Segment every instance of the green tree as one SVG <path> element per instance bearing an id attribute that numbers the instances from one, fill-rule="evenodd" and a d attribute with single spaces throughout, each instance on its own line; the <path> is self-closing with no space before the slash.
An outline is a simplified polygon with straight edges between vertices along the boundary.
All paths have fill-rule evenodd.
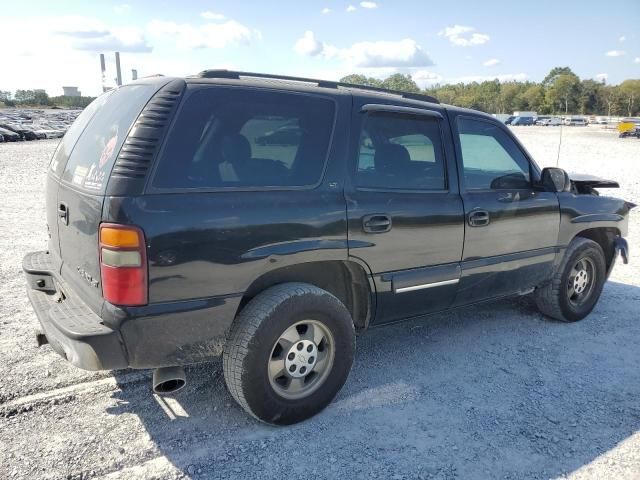
<path id="1" fill-rule="evenodd" d="M 580 83 L 578 77 L 572 74 L 562 73 L 556 77 L 551 86 L 547 91 L 546 96 L 552 106 L 555 112 L 558 105 L 562 111 L 563 108 L 565 114 L 569 113 L 569 106 L 575 107 L 580 93 Z"/>
<path id="2" fill-rule="evenodd" d="M 556 79 L 561 75 L 569 75 L 577 78 L 574 72 L 568 67 L 554 67 L 547 75 L 542 82 L 542 85 L 547 87 L 553 85 Z"/>
<path id="3" fill-rule="evenodd" d="M 382 85 L 383 88 L 400 91 L 412 93 L 419 93 L 420 89 L 410 75 L 405 75 L 398 73 L 396 73 L 383 80 Z"/>
<path id="4" fill-rule="evenodd" d="M 48 95 L 44 89 L 35 89 L 34 92 L 33 103 L 37 105 L 45 106 L 50 104 Z"/>
<path id="5" fill-rule="evenodd" d="M 602 86 L 601 95 L 602 101 L 606 109 L 606 115 L 609 116 L 614 115 L 618 113 L 619 106 L 619 102 L 621 97 L 618 87 L 609 85 Z"/>
<path id="6" fill-rule="evenodd" d="M 359 74 L 350 74 L 340 79 L 340 82 L 358 85 L 370 86 L 379 88 L 382 87 L 382 81 L 372 77 L 367 77 L 363 75 Z"/>
<path id="7" fill-rule="evenodd" d="M 522 99 L 526 102 L 528 110 L 539 112 L 545 112 L 545 91 L 543 86 L 539 84 L 531 84 L 522 94 Z"/>
<path id="8" fill-rule="evenodd" d="M 27 90 L 17 89 L 14 97 L 17 104 L 28 104 L 32 102 L 35 96 L 35 94 L 33 90 Z"/>
<path id="9" fill-rule="evenodd" d="M 640 110 L 640 79 L 630 79 L 622 82 L 618 87 L 620 95 L 622 98 L 625 104 L 628 116 L 631 116 Z"/>
<path id="10" fill-rule="evenodd" d="M 581 82 L 581 94 L 579 100 L 579 109 L 581 114 L 592 114 L 598 112 L 600 109 L 600 91 L 603 86 L 603 84 L 594 80 L 586 79 Z"/>

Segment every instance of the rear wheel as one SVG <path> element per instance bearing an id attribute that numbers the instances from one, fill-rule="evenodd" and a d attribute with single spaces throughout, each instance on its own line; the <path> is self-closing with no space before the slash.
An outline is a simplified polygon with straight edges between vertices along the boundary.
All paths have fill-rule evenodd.
<path id="1" fill-rule="evenodd" d="M 606 264 L 604 254 L 600 245 L 591 240 L 583 238 L 575 238 L 568 247 L 561 263 L 557 268 L 551 281 L 546 285 L 536 290 L 536 302 L 539 309 L 543 314 L 558 320 L 569 322 L 581 320 L 593 310 L 599 298 L 606 279 Z"/>
<path id="2" fill-rule="evenodd" d="M 300 283 L 286 283 L 267 289 L 251 300 L 238 316 L 233 325 L 223 356 L 223 365 L 226 384 L 233 397 L 248 413 L 265 422 L 284 425 L 299 422 L 316 414 L 331 402 L 346 380 L 352 365 L 355 345 L 355 334 L 351 316 L 343 304 L 332 294 L 312 285 Z"/>

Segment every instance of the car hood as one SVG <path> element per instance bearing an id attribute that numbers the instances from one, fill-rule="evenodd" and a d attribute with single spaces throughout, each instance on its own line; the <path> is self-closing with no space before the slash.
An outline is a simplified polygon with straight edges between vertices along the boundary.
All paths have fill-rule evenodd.
<path id="1" fill-rule="evenodd" d="M 577 186 L 581 186 L 595 188 L 597 187 L 602 188 L 619 188 L 620 186 L 618 182 L 611 180 L 604 179 L 596 176 L 585 174 L 573 173 L 569 173 L 570 180 Z"/>

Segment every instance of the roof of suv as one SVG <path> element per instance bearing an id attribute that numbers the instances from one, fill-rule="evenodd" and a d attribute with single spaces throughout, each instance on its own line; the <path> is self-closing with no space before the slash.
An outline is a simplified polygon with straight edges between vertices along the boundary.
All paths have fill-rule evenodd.
<path id="1" fill-rule="evenodd" d="M 495 117 L 480 111 L 441 103 L 435 98 L 427 95 L 353 84 L 341 82 L 290 76 L 227 70 L 214 69 L 212 70 L 205 70 L 195 75 L 182 77 L 188 83 L 210 83 L 232 85 L 243 85 L 267 88 L 275 88 L 295 91 L 318 92 L 333 95 L 354 95 L 372 97 L 378 97 L 386 103 L 396 103 L 407 106 L 417 106 L 427 104 L 453 111 L 481 116 L 496 121 Z M 132 83 L 143 83 L 156 82 L 165 84 L 180 77 L 172 77 L 156 76 L 139 79 Z"/>
<path id="2" fill-rule="evenodd" d="M 205 70 L 187 79 L 221 79 L 244 80 L 252 80 L 273 85 L 275 83 L 281 85 L 283 81 L 289 83 L 306 84 L 312 88 L 332 89 L 334 90 L 345 89 L 373 93 L 398 96 L 403 98 L 438 104 L 439 103 L 436 98 L 426 95 L 399 91 L 369 86 L 358 85 L 341 82 L 332 81 L 290 76 L 259 73 L 224 70 Z"/>

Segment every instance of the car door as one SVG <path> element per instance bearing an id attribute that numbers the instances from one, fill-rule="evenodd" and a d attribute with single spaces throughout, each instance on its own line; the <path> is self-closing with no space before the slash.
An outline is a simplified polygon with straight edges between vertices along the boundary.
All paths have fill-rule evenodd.
<path id="1" fill-rule="evenodd" d="M 556 253 L 560 219 L 558 199 L 555 193 L 544 191 L 534 185 L 540 171 L 505 126 L 484 117 L 451 113 L 457 152 L 461 191 L 466 219 L 464 249 L 462 260 L 462 275 L 455 302 L 460 305 L 498 296 L 522 292 L 533 287 L 549 276 Z"/>
<path id="2" fill-rule="evenodd" d="M 443 109 L 436 107 L 413 108 L 372 103 L 381 99 L 355 98 L 352 119 L 350 176 L 345 188 L 347 204 L 349 256 L 367 265 L 373 275 L 377 294 L 377 311 L 372 323 L 384 323 L 447 308 L 453 301 L 459 279 L 464 230 L 463 205 L 459 195 L 452 144 Z"/>

